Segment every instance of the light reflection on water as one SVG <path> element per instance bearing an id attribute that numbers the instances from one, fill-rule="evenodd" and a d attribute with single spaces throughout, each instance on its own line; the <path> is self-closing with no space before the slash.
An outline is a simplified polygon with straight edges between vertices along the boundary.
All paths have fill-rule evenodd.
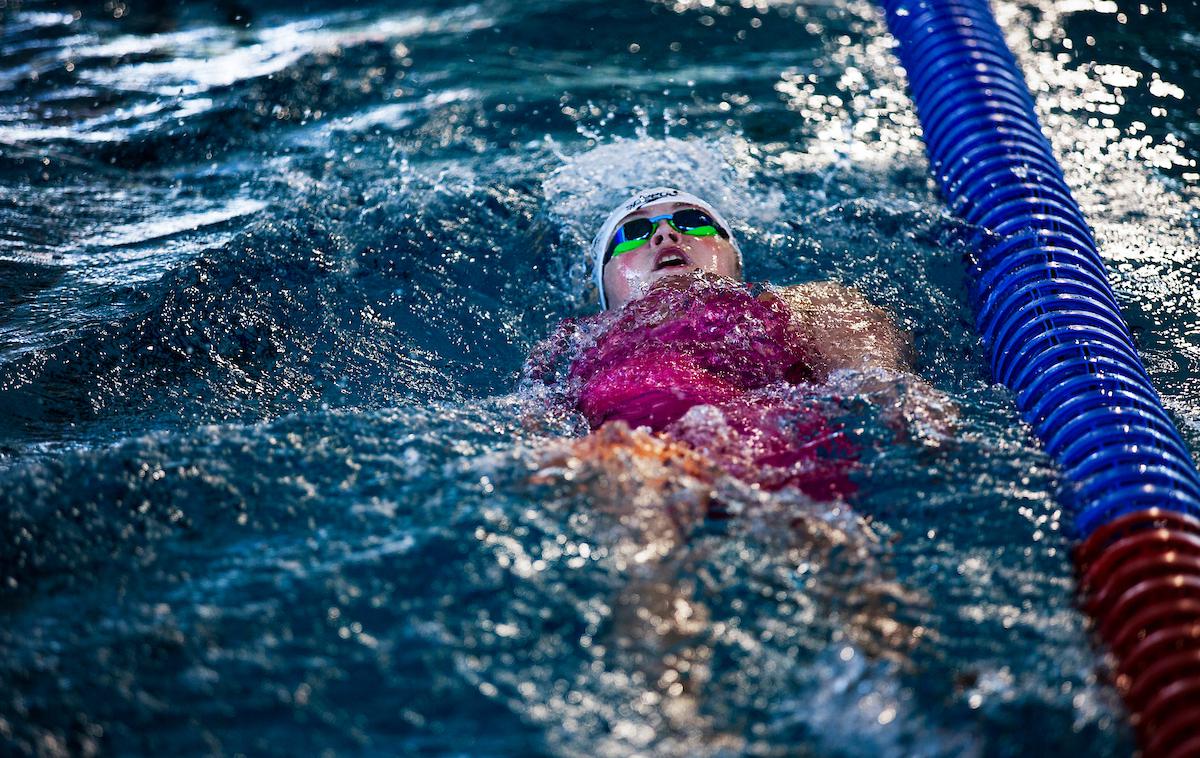
<path id="1" fill-rule="evenodd" d="M 165 7 L 25 5 L 0 11 L 0 478 L 3 596 L 0 735 L 12 753 L 308 751 L 515 754 L 1003 755 L 1024 752 L 1128 753 L 1123 719 L 1075 607 L 1054 471 L 1014 416 L 1010 397 L 989 382 L 962 292 L 962 231 L 931 192 L 917 124 L 879 16 L 869 3 L 671 1 L 658 3 L 482 3 L 443 7 Z M 831 277 L 861 287 L 913 334 L 921 375 L 956 398 L 965 420 L 954 446 L 936 450 L 893 444 L 868 398 L 846 398 L 845 415 L 867 446 L 861 498 L 837 508 L 680 473 L 649 456 L 602 462 L 654 439 L 636 435 L 585 459 L 564 454 L 582 423 L 513 392 L 524 357 L 560 318 L 593 308 L 584 244 L 611 201 L 632 187 L 679 182 L 715 199 L 743 238 L 751 278 L 784 282 Z M 1200 442 L 1200 292 L 1197 257 L 1195 10 L 1067 0 L 996 6 L 1071 184 L 1093 225 L 1147 366 L 1194 451 Z M 745 515 L 724 523 L 663 520 L 716 489 Z"/>

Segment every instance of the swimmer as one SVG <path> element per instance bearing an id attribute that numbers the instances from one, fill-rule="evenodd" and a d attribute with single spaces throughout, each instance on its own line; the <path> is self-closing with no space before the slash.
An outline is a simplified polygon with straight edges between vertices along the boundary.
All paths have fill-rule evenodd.
<path id="1" fill-rule="evenodd" d="M 880 405 L 883 419 L 901 439 L 915 438 L 934 447 L 948 440 L 956 411 L 948 400 L 911 373 L 908 341 L 889 316 L 856 290 L 830 281 L 754 289 L 742 281 L 742 253 L 727 221 L 709 202 L 678 189 L 658 186 L 629 198 L 610 213 L 592 242 L 593 269 L 602 313 L 579 321 L 567 320 L 552 341 L 560 349 L 540 352 L 539 361 L 554 361 L 568 344 L 576 348 L 567 379 L 567 402 L 586 417 L 593 430 L 615 423 L 648 430 L 669 442 L 670 454 L 680 461 L 698 458 L 722 472 L 767 490 L 794 488 L 819 501 L 846 498 L 855 491 L 849 475 L 856 465 L 856 445 L 826 417 L 829 396 L 862 395 Z M 527 376 L 539 372 L 537 359 L 527 369 Z"/>
<path id="2" fill-rule="evenodd" d="M 662 716 L 671 731 L 693 736 L 708 747 L 738 751 L 740 736 L 711 732 L 702 700 L 712 674 L 706 654 L 708 603 L 696 571 L 708 543 L 692 538 L 715 521 L 773 540 L 774 553 L 825 566 L 835 550 L 855 553 L 864 566 L 874 566 L 871 529 L 845 504 L 856 490 L 850 475 L 858 466 L 858 443 L 830 418 L 831 396 L 866 395 L 899 437 L 938 445 L 947 438 L 954 416 L 953 405 L 910 373 L 908 341 L 889 316 L 854 289 L 830 282 L 756 288 L 744 282 L 741 251 L 726 219 L 703 198 L 662 186 L 635 195 L 611 212 L 591 244 L 601 313 L 564 322 L 530 357 L 524 380 L 552 388 L 551 400 L 586 417 L 591 434 L 541 449 L 531 482 L 574 482 L 605 526 L 601 542 L 626 573 L 627 584 L 610 600 L 611 620 L 600 646 L 642 672 L 662 704 Z M 842 592 L 844 639 L 872 658 L 902 662 L 923 631 L 895 622 L 897 604 L 915 600 L 874 567 L 878 579 Z"/>

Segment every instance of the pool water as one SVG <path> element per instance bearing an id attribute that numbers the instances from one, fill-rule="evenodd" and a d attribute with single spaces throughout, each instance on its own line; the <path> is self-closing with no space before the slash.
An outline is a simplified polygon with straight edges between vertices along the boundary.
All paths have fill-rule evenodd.
<path id="1" fill-rule="evenodd" d="M 1127 721 L 1073 598 L 1070 523 L 1056 506 L 1057 473 L 988 371 L 964 292 L 965 229 L 946 212 L 927 177 L 920 132 L 880 14 L 871 4 L 732 0 L 324 3 L 0 2 L 0 753 L 21 755 L 238 754 L 1005 756 L 1132 753 Z M 748 279 L 784 284 L 829 278 L 858 287 L 912 335 L 917 373 L 956 402 L 962 423 L 952 440 L 901 439 L 880 419 L 889 400 L 830 388 L 828 400 L 863 451 L 855 498 L 837 505 L 700 477 L 615 446 L 576 456 L 587 424 L 520 379 L 523 363 L 562 318 L 595 311 L 585 244 L 608 209 L 630 189 L 681 184 L 723 209 L 743 244 Z M 1200 36 L 1197 4 L 1046 0 L 996 6 L 1071 184 L 1092 225 L 1148 369 L 1194 454 L 1200 449 Z M 712 489 L 739 514 L 731 519 L 671 520 Z M 616 440 L 629 448 L 659 443 L 636 431 Z"/>

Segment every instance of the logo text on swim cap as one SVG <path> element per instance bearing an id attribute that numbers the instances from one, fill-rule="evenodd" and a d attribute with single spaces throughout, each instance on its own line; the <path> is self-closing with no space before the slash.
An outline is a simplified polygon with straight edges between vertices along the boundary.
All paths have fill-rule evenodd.
<path id="1" fill-rule="evenodd" d="M 634 210 L 661 198 L 675 196 L 679 194 L 678 189 L 673 189 L 640 195 L 625 206 L 625 210 Z"/>

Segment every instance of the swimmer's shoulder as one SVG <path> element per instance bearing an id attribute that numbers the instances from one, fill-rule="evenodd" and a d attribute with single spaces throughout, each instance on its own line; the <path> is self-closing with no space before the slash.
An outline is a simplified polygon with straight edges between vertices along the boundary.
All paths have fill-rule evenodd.
<path id="1" fill-rule="evenodd" d="M 876 368 L 903 370 L 909 366 L 910 338 L 901 331 L 887 311 L 873 303 L 858 289 L 835 281 L 817 281 L 769 289 L 766 293 L 783 303 L 789 310 L 794 324 L 808 335 L 816 352 L 821 356 L 824 370 Z"/>

